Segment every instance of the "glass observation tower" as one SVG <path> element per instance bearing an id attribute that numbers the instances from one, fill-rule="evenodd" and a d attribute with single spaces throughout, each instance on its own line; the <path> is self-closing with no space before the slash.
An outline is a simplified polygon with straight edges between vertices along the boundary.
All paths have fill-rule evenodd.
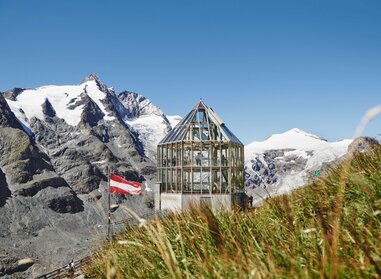
<path id="1" fill-rule="evenodd" d="M 156 210 L 166 210 L 177 211 L 189 208 L 190 204 L 197 205 L 205 202 L 214 210 L 225 209 L 230 210 L 235 203 L 244 204 L 244 146 L 241 142 L 227 127 L 217 114 L 200 100 L 196 105 L 168 135 L 157 145 L 157 182 L 155 190 L 155 204 Z"/>

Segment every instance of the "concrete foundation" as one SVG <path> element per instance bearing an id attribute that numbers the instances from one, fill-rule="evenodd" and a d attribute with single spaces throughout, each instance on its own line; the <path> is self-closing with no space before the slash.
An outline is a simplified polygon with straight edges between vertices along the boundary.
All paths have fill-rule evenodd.
<path id="1" fill-rule="evenodd" d="M 160 193 L 160 185 L 159 183 L 155 185 L 154 193 L 155 201 L 155 211 L 166 211 L 179 212 L 203 205 L 209 206 L 215 213 L 219 211 L 232 210 L 234 206 L 241 208 L 245 207 L 246 200 L 246 196 L 244 193 L 232 194 L 203 194 L 167 193 Z"/>
<path id="2" fill-rule="evenodd" d="M 198 207 L 201 205 L 205 205 L 210 206 L 213 212 L 217 212 L 223 210 L 232 210 L 232 199 L 231 195 L 198 195 L 182 194 L 162 193 L 160 196 L 160 201 L 156 202 L 155 200 L 156 205 L 160 203 L 160 211 L 166 211 L 179 212 L 190 209 L 193 207 Z"/>

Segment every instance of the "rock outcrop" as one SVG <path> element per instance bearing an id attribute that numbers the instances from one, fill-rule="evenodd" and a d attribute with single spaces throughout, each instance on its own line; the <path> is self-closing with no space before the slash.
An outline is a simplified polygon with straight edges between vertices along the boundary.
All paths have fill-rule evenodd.
<path id="1" fill-rule="evenodd" d="M 349 145 L 348 150 L 348 154 L 360 153 L 364 153 L 371 152 L 375 147 L 380 145 L 380 143 L 375 139 L 371 137 L 360 137 L 356 139 Z"/>
<path id="2" fill-rule="evenodd" d="M 26 271 L 36 263 L 31 259 L 30 258 L 18 259 L 14 257 L 6 255 L 0 255 L 0 276 L 4 276 L 11 275 L 18 273 L 24 272 Z"/>

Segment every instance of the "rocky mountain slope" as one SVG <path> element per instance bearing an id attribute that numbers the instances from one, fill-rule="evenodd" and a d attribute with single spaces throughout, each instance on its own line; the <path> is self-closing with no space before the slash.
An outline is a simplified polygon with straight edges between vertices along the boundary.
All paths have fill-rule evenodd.
<path id="1" fill-rule="evenodd" d="M 26 89 L 16 88 L 0 94 L 0 235 L 3 240 L 0 244 L 0 263 L 5 263 L 24 258 L 31 258 L 35 263 L 33 270 L 38 273 L 49 267 L 56 267 L 66 263 L 68 258 L 77 258 L 87 255 L 92 247 L 104 239 L 107 205 L 107 167 L 128 179 L 143 182 L 144 190 L 149 190 L 155 179 L 155 164 L 146 156 L 147 152 L 136 131 L 130 127 L 127 121 L 131 116 L 130 110 L 124 106 L 116 94 L 95 75 L 90 75 L 78 85 L 62 86 L 45 86 L 34 89 Z M 146 214 L 152 211 L 149 191 L 142 197 L 125 197 L 115 196 L 113 200 L 127 205 L 139 214 Z M 114 219 L 122 219 L 129 215 L 121 207 L 114 214 Z M 0 265 L 0 275 L 9 274 L 11 269 Z M 24 276 L 31 276 L 30 268 Z"/>
<path id="2" fill-rule="evenodd" d="M 315 135 L 310 134 L 299 129 L 293 129 L 281 134 L 276 134 L 261 142 L 253 142 L 245 147 L 245 184 L 248 194 L 253 196 L 255 200 L 260 201 L 269 196 L 287 193 L 297 188 L 302 187 L 311 178 L 315 175 L 319 175 L 324 169 L 324 164 L 331 162 L 345 155 L 352 140 L 345 140 L 337 142 L 329 142 Z"/>

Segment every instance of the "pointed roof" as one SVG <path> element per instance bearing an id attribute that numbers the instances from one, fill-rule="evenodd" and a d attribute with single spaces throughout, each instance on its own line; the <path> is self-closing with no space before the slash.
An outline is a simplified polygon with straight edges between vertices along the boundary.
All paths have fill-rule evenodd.
<path id="1" fill-rule="evenodd" d="M 243 145 L 241 141 L 232 133 L 218 115 L 200 99 L 194 107 L 160 142 L 159 145 L 169 143 L 183 141 L 190 141 L 189 133 L 194 132 L 194 141 L 219 141 L 234 142 Z M 201 129 L 190 129 L 195 126 L 204 128 Z"/>

